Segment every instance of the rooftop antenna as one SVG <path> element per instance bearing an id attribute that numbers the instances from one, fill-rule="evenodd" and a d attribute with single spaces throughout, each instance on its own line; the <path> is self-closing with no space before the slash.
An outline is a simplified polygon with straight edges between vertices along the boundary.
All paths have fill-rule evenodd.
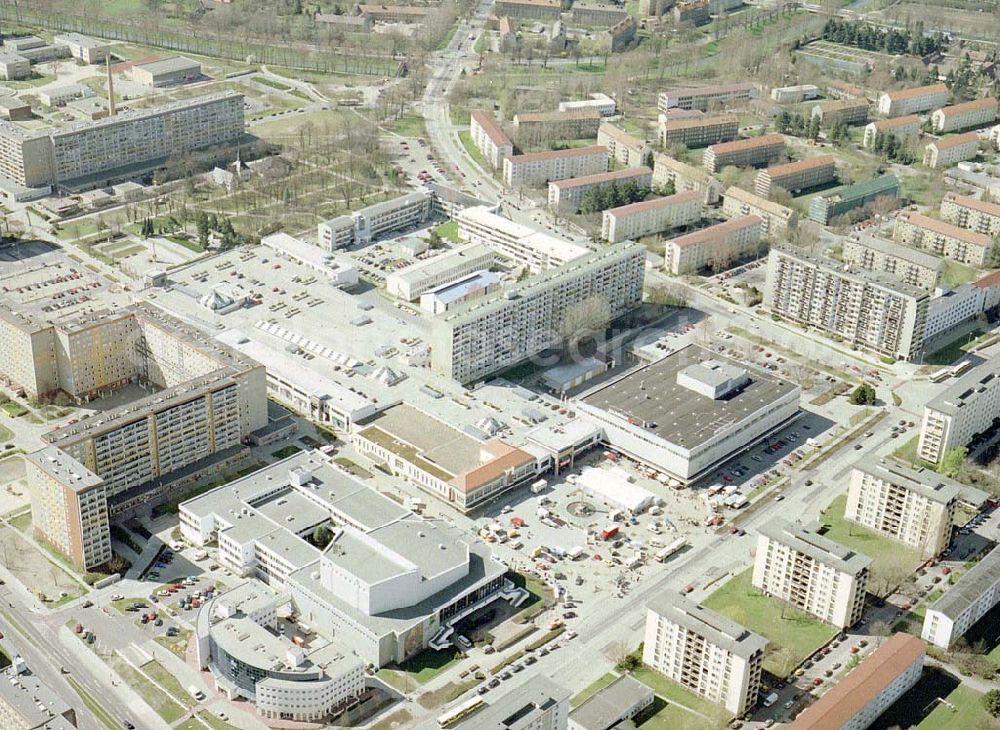
<path id="1" fill-rule="evenodd" d="M 106 66 L 108 86 L 109 98 L 110 105 L 109 112 L 109 116 L 115 116 L 116 114 L 115 98 L 113 84 L 113 78 L 111 70 L 111 63 L 110 65 L 111 56 L 110 51 L 106 56 Z"/>

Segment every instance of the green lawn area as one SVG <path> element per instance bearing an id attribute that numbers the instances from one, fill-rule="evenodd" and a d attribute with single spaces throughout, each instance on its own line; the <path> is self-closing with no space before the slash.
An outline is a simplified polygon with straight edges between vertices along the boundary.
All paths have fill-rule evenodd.
<path id="1" fill-rule="evenodd" d="M 165 689 L 178 701 L 188 707 L 194 706 L 194 700 L 173 674 L 172 674 L 161 664 L 155 660 L 142 665 L 141 670 Z"/>
<path id="2" fill-rule="evenodd" d="M 440 225 L 435 230 L 441 238 L 457 243 L 462 242 L 458 235 L 458 224 L 456 220 L 451 220 L 446 223 Z M 0 440 L 2 440 L 2 432 L 0 432 Z"/>
<path id="3" fill-rule="evenodd" d="M 600 690 L 609 685 L 617 679 L 616 675 L 609 672 L 601 677 L 579 693 L 570 699 L 570 704 L 574 707 L 581 704 L 595 694 Z"/>
<path id="4" fill-rule="evenodd" d="M 238 730 L 236 726 L 230 724 L 222 720 L 210 712 L 205 711 L 197 713 L 199 718 L 200 718 L 214 730 Z M 200 724 L 197 726 L 197 730 L 203 730 L 204 726 Z"/>
<path id="5" fill-rule="evenodd" d="M 65 678 L 80 697 L 86 706 L 104 726 L 112 730 L 117 730 L 121 727 L 120 722 L 117 721 L 104 709 L 102 704 L 89 694 L 86 689 L 75 680 L 71 675 Z"/>
<path id="6" fill-rule="evenodd" d="M 260 84 L 283 91 L 290 91 L 293 87 L 289 85 L 269 78 L 261 75 L 254 75 L 252 80 Z"/>
<path id="7" fill-rule="evenodd" d="M 420 115 L 412 113 L 405 113 L 397 119 L 389 124 L 388 127 L 391 131 L 405 137 L 422 137 L 425 133 L 425 127 L 424 118 Z"/>
<path id="8" fill-rule="evenodd" d="M 471 138 L 471 134 L 468 130 L 459 132 L 459 138 L 465 150 L 475 162 L 485 169 L 489 169 L 487 163 L 481 152 L 476 146 Z"/>
<path id="9" fill-rule="evenodd" d="M 978 334 L 978 336 L 970 336 L 978 333 L 963 333 L 962 335 L 925 357 L 925 363 L 929 365 L 938 365 L 942 366 L 954 364 L 971 349 L 975 347 L 992 335 L 988 333 Z"/>
<path id="10" fill-rule="evenodd" d="M 653 689 L 667 704 L 639 725 L 644 730 L 668 730 L 716 728 L 723 727 L 731 717 L 725 708 L 714 704 L 650 669 L 646 667 L 641 667 L 632 672 L 633 677 Z"/>
<path id="11" fill-rule="evenodd" d="M 16 418 L 24 415 L 28 413 L 28 409 L 17 403 L 12 401 L 3 404 L 0 408 L 11 418 Z"/>
<path id="12" fill-rule="evenodd" d="M 11 440 L 13 436 L 13 432 L 4 426 L 0 424 L 0 442 L 5 442 Z"/>
<path id="13" fill-rule="evenodd" d="M 982 703 L 982 694 L 964 685 L 960 685 L 945 698 L 955 709 L 950 708 L 946 705 L 939 702 L 937 707 L 917 726 L 918 730 L 949 730 L 961 728 L 969 728 L 990 727 L 989 723 L 990 719 Z"/>
<path id="14" fill-rule="evenodd" d="M 424 684 L 432 679 L 446 669 L 459 662 L 459 653 L 455 651 L 437 651 L 426 649 L 420 653 L 399 665 L 391 665 L 391 670 L 407 674 L 419 683 Z"/>
<path id="15" fill-rule="evenodd" d="M 31 510 L 29 509 L 24 512 L 10 518 L 9 522 L 12 527 L 20 532 L 24 532 L 30 528 L 32 523 L 32 519 Z"/>
<path id="16" fill-rule="evenodd" d="M 821 515 L 821 519 L 826 527 L 825 536 L 872 558 L 871 582 L 876 588 L 880 577 L 894 571 L 899 562 L 911 564 L 914 571 L 923 561 L 921 555 L 916 551 L 906 547 L 895 541 L 877 534 L 844 519 L 844 511 L 847 495 L 840 495 L 831 502 Z"/>
<path id="17" fill-rule="evenodd" d="M 172 724 L 185 715 L 185 708 L 158 688 L 145 676 L 116 654 L 112 657 L 110 664 L 128 685 L 141 696 L 168 724 Z"/>
<path id="18" fill-rule="evenodd" d="M 704 601 L 703 605 L 724 615 L 767 638 L 769 642 L 764 661 L 764 669 L 780 677 L 786 676 L 800 662 L 829 640 L 837 632 L 836 628 L 763 594 L 751 585 L 752 569 L 748 569 L 724 584 Z"/>
<path id="19" fill-rule="evenodd" d="M 975 279 L 977 275 L 976 269 L 956 261 L 945 259 L 945 267 L 942 276 L 942 281 L 952 287 L 956 287 Z"/>
<path id="20" fill-rule="evenodd" d="M 285 459 L 303 450 L 299 447 L 291 444 L 272 452 L 272 456 L 278 459 Z"/>

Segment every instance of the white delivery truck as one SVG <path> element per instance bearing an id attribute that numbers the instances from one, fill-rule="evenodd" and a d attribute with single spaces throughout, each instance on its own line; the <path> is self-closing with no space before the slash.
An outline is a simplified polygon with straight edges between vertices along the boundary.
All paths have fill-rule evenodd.
<path id="1" fill-rule="evenodd" d="M 576 560 L 580 558 L 583 554 L 584 550 L 582 546 L 576 546 L 567 552 L 567 557 L 571 560 Z"/>
<path id="2" fill-rule="evenodd" d="M 539 479 L 530 486 L 530 491 L 534 494 L 539 494 L 544 491 L 545 491 L 548 486 L 547 480 L 543 479 Z"/>

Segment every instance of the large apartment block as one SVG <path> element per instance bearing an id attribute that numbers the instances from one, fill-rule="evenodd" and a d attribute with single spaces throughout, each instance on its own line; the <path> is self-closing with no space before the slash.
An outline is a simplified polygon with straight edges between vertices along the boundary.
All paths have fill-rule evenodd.
<path id="1" fill-rule="evenodd" d="M 562 10 L 561 0 L 498 0 L 494 10 L 495 14 L 499 17 L 505 16 L 517 18 L 529 18 L 543 20 L 559 20 Z"/>
<path id="2" fill-rule="evenodd" d="M 798 323 L 812 326 L 842 338 L 848 343 L 897 359 L 912 360 L 919 356 L 924 340 L 929 296 L 927 292 L 885 275 L 870 272 L 845 270 L 841 262 L 796 249 L 772 248 L 769 255 L 764 304 L 772 313 Z"/>
<path id="3" fill-rule="evenodd" d="M 627 239 L 638 239 L 644 236 L 656 234 L 669 229 L 693 224 L 701 219 L 703 207 L 703 195 L 697 191 L 687 191 L 661 198 L 639 202 L 604 211 L 602 219 L 602 238 L 614 244 Z"/>
<path id="4" fill-rule="evenodd" d="M 900 141 L 904 141 L 918 135 L 921 129 L 921 121 L 919 116 L 912 114 L 904 116 L 875 121 L 866 125 L 863 140 L 863 147 L 870 149 L 875 143 L 876 138 L 881 134 L 883 138 L 891 136 Z"/>
<path id="5" fill-rule="evenodd" d="M 503 182 L 508 188 L 529 187 L 539 187 L 553 180 L 559 180 L 606 172 L 608 167 L 608 149 L 601 144 L 589 147 L 523 154 L 505 158 L 503 165 Z"/>
<path id="6" fill-rule="evenodd" d="M 479 380 L 520 362 L 560 342 L 564 334 L 561 330 L 567 317 L 578 307 L 595 307 L 612 319 L 626 313 L 641 301 L 646 249 L 634 242 L 626 242 L 580 258 L 556 269 L 551 269 L 492 296 L 478 299 L 435 319 L 432 326 L 432 367 L 435 372 L 463 383 Z"/>
<path id="7" fill-rule="evenodd" d="M 973 197 L 963 196 L 950 192 L 945 195 L 941 205 L 940 211 L 942 219 L 956 226 L 993 237 L 1000 237 L 1000 204 L 983 201 Z"/>
<path id="8" fill-rule="evenodd" d="M 981 126 L 994 123 L 997 117 L 998 102 L 996 98 L 986 97 L 980 99 L 938 109 L 933 112 L 930 117 L 934 131 L 939 134 L 948 133 Z"/>
<path id="9" fill-rule="evenodd" d="M 819 119 L 822 126 L 827 129 L 841 122 L 851 126 L 867 124 L 868 118 L 868 103 L 865 98 L 855 99 L 831 100 L 815 105 L 812 110 L 811 117 Z"/>
<path id="10" fill-rule="evenodd" d="M 548 201 L 549 207 L 562 213 L 575 213 L 579 211 L 584 196 L 588 191 L 616 187 L 632 183 L 643 189 L 648 189 L 652 180 L 652 170 L 647 167 L 636 167 L 563 180 L 550 182 L 548 186 Z"/>
<path id="11" fill-rule="evenodd" d="M 851 627 L 861 618 L 872 560 L 797 523 L 776 519 L 769 522 L 760 529 L 752 576 L 752 585 L 770 595 L 839 628 Z"/>
<path id="12" fill-rule="evenodd" d="M 658 99 L 658 107 L 660 112 L 665 113 L 671 109 L 697 109 L 705 111 L 711 108 L 721 108 L 731 104 L 747 101 L 756 97 L 758 93 L 758 85 L 751 83 L 738 83 L 736 84 L 688 88 L 671 89 L 660 93 Z"/>
<path id="13" fill-rule="evenodd" d="M 758 216 L 762 221 L 762 235 L 777 238 L 784 236 L 789 230 L 797 227 L 798 221 L 798 216 L 797 212 L 787 207 L 771 201 L 732 185 L 725 192 L 723 200 L 722 213 L 728 218 L 732 218 L 749 215 Z"/>
<path id="14" fill-rule="evenodd" d="M 950 93 L 947 87 L 942 83 L 890 92 L 883 92 L 878 98 L 878 112 L 884 116 L 894 117 L 925 112 L 942 107 L 947 103 Z"/>
<path id="15" fill-rule="evenodd" d="M 897 215 L 892 238 L 899 243 L 904 243 L 971 266 L 983 267 L 992 252 L 993 242 L 990 236 L 953 225 L 915 212 L 902 212 Z"/>
<path id="16" fill-rule="evenodd" d="M 955 510 L 962 487 L 959 483 L 926 469 L 915 469 L 897 462 L 884 460 L 873 465 L 859 464 L 852 471 L 844 517 L 848 520 L 907 545 L 928 557 L 938 555 L 947 548 L 950 540 Z"/>
<path id="17" fill-rule="evenodd" d="M 491 116 L 485 112 L 477 110 L 470 114 L 470 135 L 473 142 L 494 169 L 500 168 L 504 158 L 513 154 L 513 146 L 511 141 Z"/>
<path id="18" fill-rule="evenodd" d="M 864 270 L 889 274 L 908 284 L 932 292 L 936 289 L 945 264 L 944 259 L 935 255 L 874 236 L 864 232 L 854 232 L 843 241 L 842 256 L 845 262 L 853 264 Z"/>
<path id="19" fill-rule="evenodd" d="M 492 269 L 497 255 L 490 247 L 479 244 L 468 244 L 437 256 L 431 257 L 400 270 L 393 272 L 386 277 L 386 291 L 391 295 L 409 301 L 418 300 L 423 293 L 443 284 L 460 279 L 480 271 Z"/>
<path id="20" fill-rule="evenodd" d="M 709 267 L 717 271 L 758 250 L 763 227 L 763 220 L 755 215 L 745 215 L 692 232 L 667 241 L 665 248 L 665 268 L 674 275 L 693 273 Z"/>
<path id="21" fill-rule="evenodd" d="M 639 167 L 647 164 L 647 159 L 651 151 L 649 143 L 631 135 L 609 123 L 602 123 L 598 129 L 597 144 L 607 147 L 610 157 L 625 167 Z"/>
<path id="22" fill-rule="evenodd" d="M 674 144 L 682 144 L 690 148 L 704 147 L 713 144 L 735 140 L 738 134 L 739 120 L 735 115 L 721 115 L 694 119 L 662 120 L 659 125 L 659 143 L 663 146 Z"/>
<path id="23" fill-rule="evenodd" d="M 704 170 L 661 154 L 654 154 L 653 185 L 658 189 L 669 183 L 673 184 L 675 193 L 694 191 L 701 193 L 705 204 L 712 205 L 718 202 L 722 191 L 722 184 Z"/>
<path id="24" fill-rule="evenodd" d="M 766 168 L 758 173 L 755 179 L 755 191 L 759 196 L 768 197 L 777 187 L 794 194 L 804 190 L 834 182 L 836 178 L 835 158 L 831 155 L 822 155 L 815 157 Z"/>
<path id="25" fill-rule="evenodd" d="M 978 155 L 979 145 L 979 137 L 974 131 L 943 138 L 935 141 L 925 146 L 922 162 L 924 166 L 934 169 L 949 167 L 961 162 L 973 159 Z"/>
<path id="26" fill-rule="evenodd" d="M 779 134 L 768 134 L 763 136 L 736 140 L 729 142 L 712 145 L 705 150 L 703 157 L 703 165 L 709 172 L 718 173 L 726 166 L 749 167 L 758 167 L 766 165 L 780 158 L 785 150 L 785 144 L 784 137 Z"/>
<path id="27" fill-rule="evenodd" d="M 655 671 L 715 703 L 719 704 L 738 717 L 756 704 L 767 640 L 737 623 L 680 595 L 663 594 L 648 604 L 642 662 Z"/>
<path id="28" fill-rule="evenodd" d="M 455 217 L 458 224 L 459 237 L 471 243 L 487 247 L 535 273 L 553 268 L 557 268 L 588 254 L 589 250 L 585 247 L 517 223 L 494 212 L 486 206 L 473 206 L 462 211 Z"/>
<path id="29" fill-rule="evenodd" d="M 318 224 L 317 235 L 319 243 L 322 247 L 332 251 L 346 246 L 366 244 L 388 233 L 413 227 L 425 222 L 431 217 L 434 209 L 432 190 L 423 189 L 385 201 L 367 206 L 349 214 L 344 214 Z"/>
<path id="30" fill-rule="evenodd" d="M 28 130 L 9 123 L 0 123 L 0 175 L 25 189 L 65 186 L 100 187 L 133 177 L 143 171 L 163 166 L 167 160 L 189 152 L 237 142 L 244 132 L 244 103 L 242 94 L 222 92 L 169 103 L 160 106 L 123 112 L 111 117 L 45 130 Z"/>
<path id="31" fill-rule="evenodd" d="M 921 634 L 923 639 L 947 651 L 975 624 L 1000 602 L 1000 547 L 995 547 L 968 571 L 935 602 L 927 608 Z"/>
<path id="32" fill-rule="evenodd" d="M 964 447 L 977 435 L 984 432 L 992 426 L 1000 413 L 1000 361 L 987 361 L 963 375 L 944 391 L 926 403 L 918 446 L 918 457 L 930 463 L 938 463 L 949 450 L 958 447 Z"/>
<path id="33" fill-rule="evenodd" d="M 515 136 L 521 146 L 532 146 L 563 139 L 581 139 L 596 138 L 602 117 L 598 110 L 589 108 L 560 111 L 518 114 L 512 119 Z"/>

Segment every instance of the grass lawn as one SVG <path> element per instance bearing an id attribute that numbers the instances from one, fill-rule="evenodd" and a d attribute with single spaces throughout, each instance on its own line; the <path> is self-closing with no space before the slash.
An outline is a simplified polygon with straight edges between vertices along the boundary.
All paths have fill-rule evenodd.
<path id="1" fill-rule="evenodd" d="M 459 138 L 465 150 L 475 162 L 485 169 L 488 169 L 487 162 L 480 151 L 473 142 L 470 131 L 459 131 Z"/>
<path id="2" fill-rule="evenodd" d="M 458 223 L 454 219 L 446 223 L 442 224 L 435 229 L 438 234 L 442 238 L 457 243 L 462 242 L 458 235 Z M 0 431 L 0 440 L 3 440 L 2 433 Z"/>
<path id="3" fill-rule="evenodd" d="M 278 459 L 285 459 L 303 450 L 299 447 L 291 444 L 272 452 L 272 456 Z"/>
<path id="4" fill-rule="evenodd" d="M 397 119 L 389 124 L 388 127 L 391 131 L 405 137 L 422 137 L 425 133 L 425 125 L 424 118 L 420 115 L 412 113 L 405 113 Z"/>
<path id="5" fill-rule="evenodd" d="M 982 703 L 982 694 L 964 685 L 959 685 L 945 700 L 955 708 L 950 708 L 942 702 L 917 726 L 918 730 L 951 730 L 955 728 L 969 728 L 988 727 L 989 716 Z"/>
<path id="6" fill-rule="evenodd" d="M 24 532 L 30 528 L 32 523 L 32 518 L 31 511 L 30 509 L 13 517 L 9 521 L 10 525 L 15 529 L 21 532 Z"/>
<path id="7" fill-rule="evenodd" d="M 641 728 L 667 728 L 674 730 L 681 728 L 707 728 L 722 727 L 731 717 L 725 708 L 714 704 L 650 669 L 646 667 L 640 667 L 631 673 L 634 678 L 652 688 L 657 695 L 668 703 L 665 707 L 641 724 Z"/>
<path id="8" fill-rule="evenodd" d="M 185 709 L 179 703 L 164 693 L 145 676 L 135 669 L 123 659 L 116 654 L 111 659 L 111 665 L 128 685 L 141 696 L 168 724 L 172 724 L 185 715 Z"/>
<path id="9" fill-rule="evenodd" d="M 0 408 L 11 418 L 16 418 L 24 415 L 28 413 L 28 409 L 17 403 L 12 401 L 3 404 Z"/>
<path id="10" fill-rule="evenodd" d="M 0 424 L 0 442 L 5 442 L 11 440 L 13 437 L 13 432 L 4 426 Z M 444 235 L 442 232 L 442 236 Z M 456 228 L 457 230 L 457 223 Z"/>
<path id="11" fill-rule="evenodd" d="M 71 676 L 67 676 L 67 680 L 74 690 L 81 698 L 83 702 L 87 707 L 103 725 L 111 730 L 118 730 L 121 726 L 120 722 L 115 720 L 103 707 L 103 705 L 90 695 L 88 691 Z"/>
<path id="12" fill-rule="evenodd" d="M 197 712 L 199 718 L 201 718 L 207 725 L 215 730 L 237 730 L 236 726 L 234 726 L 222 720 L 210 712 Z M 204 725 L 198 724 L 197 726 L 198 730 L 203 730 Z"/>
<path id="13" fill-rule="evenodd" d="M 952 287 L 956 287 L 975 279 L 977 274 L 976 269 L 956 261 L 946 259 L 945 266 L 942 276 L 942 281 Z"/>
<path id="14" fill-rule="evenodd" d="M 574 707 L 581 704 L 595 694 L 600 690 L 609 685 L 617 679 L 616 675 L 609 672 L 601 677 L 578 694 L 571 698 L 570 703 Z"/>
<path id="15" fill-rule="evenodd" d="M 963 333 L 962 335 L 925 357 L 925 363 L 929 365 L 937 365 L 942 366 L 954 364 L 970 350 L 991 336 L 989 333 L 980 334 L 974 333 Z"/>
<path id="16" fill-rule="evenodd" d="M 418 702 L 423 708 L 432 709 L 441 706 L 455 699 L 476 685 L 480 681 L 474 678 L 470 678 L 459 682 L 451 682 L 435 690 L 425 693 L 418 698 Z"/>
<path id="17" fill-rule="evenodd" d="M 423 684 L 429 681 L 446 669 L 459 661 L 458 652 L 438 651 L 427 649 L 399 665 L 392 665 L 392 669 L 398 672 L 406 673 L 419 683 Z"/>
<path id="18" fill-rule="evenodd" d="M 868 556 L 873 559 L 871 570 L 873 582 L 877 582 L 880 576 L 891 570 L 901 560 L 912 564 L 914 571 L 923 561 L 919 553 L 897 542 L 849 522 L 844 519 L 844 511 L 847 495 L 840 495 L 831 502 L 821 515 L 821 520 L 827 528 L 825 536 Z"/>
<path id="19" fill-rule="evenodd" d="M 190 707 L 194 705 L 194 701 L 188 692 L 175 677 L 161 664 L 155 660 L 142 665 L 141 670 L 165 689 L 169 691 L 173 698 L 186 706 Z"/>
<path id="20" fill-rule="evenodd" d="M 703 605 L 724 615 L 767 638 L 769 642 L 763 669 L 783 678 L 800 662 L 829 640 L 837 632 L 836 628 L 763 594 L 751 585 L 752 570 L 748 569 L 724 584 L 704 601 Z"/>

